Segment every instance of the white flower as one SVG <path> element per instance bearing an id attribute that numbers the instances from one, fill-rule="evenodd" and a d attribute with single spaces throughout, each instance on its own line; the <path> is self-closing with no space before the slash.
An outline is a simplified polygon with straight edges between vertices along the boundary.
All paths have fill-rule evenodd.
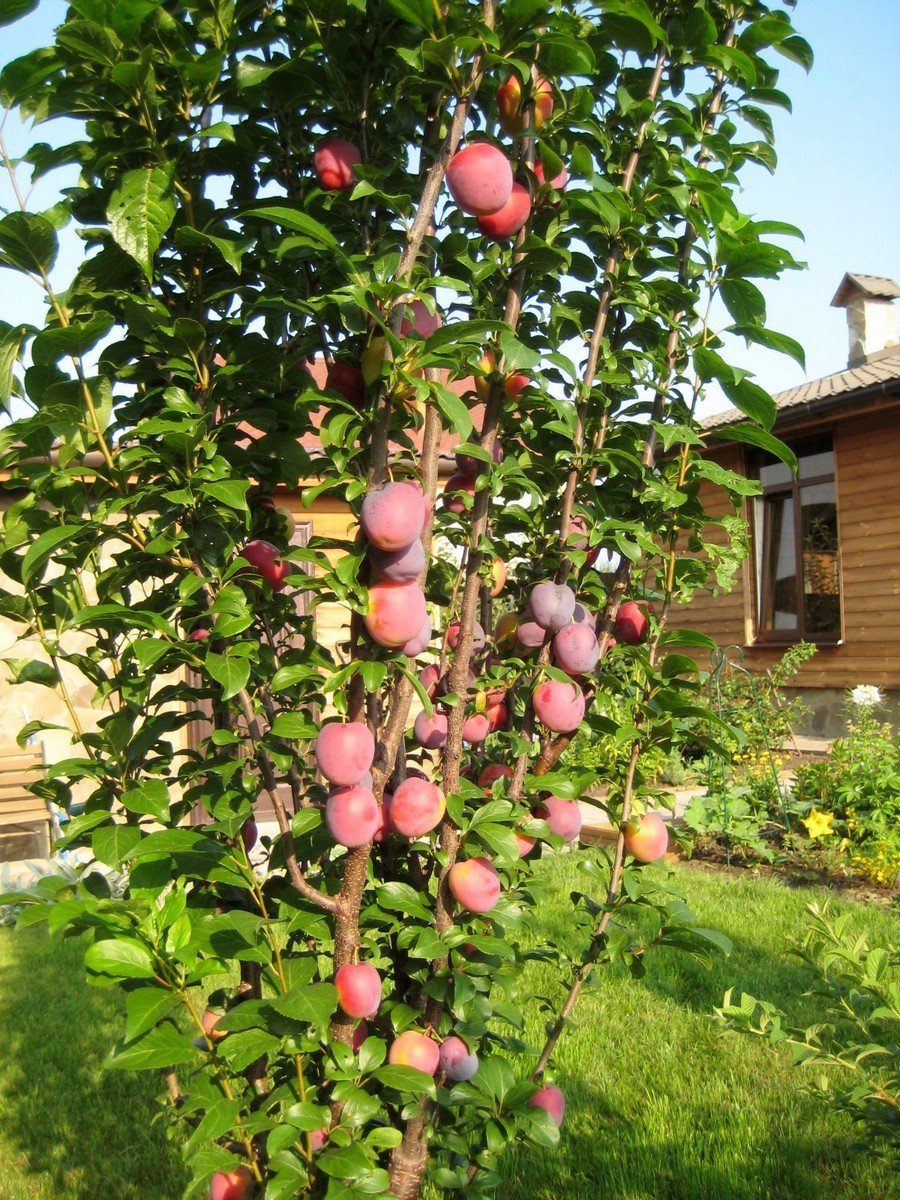
<path id="1" fill-rule="evenodd" d="M 863 708 L 874 707 L 882 703 L 882 697 L 878 687 L 871 685 L 858 685 L 850 690 L 849 697 L 851 702 L 855 705 Z"/>

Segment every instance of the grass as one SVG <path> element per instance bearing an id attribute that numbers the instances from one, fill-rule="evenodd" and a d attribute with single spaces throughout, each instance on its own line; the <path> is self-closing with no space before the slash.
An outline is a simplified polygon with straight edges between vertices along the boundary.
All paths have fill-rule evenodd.
<path id="1" fill-rule="evenodd" d="M 806 1023 L 816 1018 L 815 1002 L 801 997 L 810 980 L 801 966 L 784 958 L 786 948 L 801 936 L 809 893 L 774 881 L 729 877 L 678 866 L 674 881 L 703 922 L 728 933 L 735 952 L 709 970 L 674 951 L 654 952 L 643 981 L 606 970 L 578 1008 L 576 1024 L 557 1049 L 554 1078 L 567 1093 L 569 1108 L 558 1152 L 522 1150 L 510 1158 L 501 1200 L 595 1200 L 599 1196 L 638 1200 L 899 1200 L 900 1188 L 883 1165 L 854 1143 L 857 1136 L 850 1122 L 802 1094 L 800 1076 L 785 1056 L 754 1040 L 718 1033 L 707 1016 L 729 985 L 772 1000 Z M 183 1184 L 177 1149 L 167 1143 L 162 1121 L 154 1120 L 156 1081 L 148 1076 L 103 1071 L 103 1058 L 120 1029 L 121 1006 L 118 994 L 86 986 L 78 943 L 49 940 L 36 929 L 17 934 L 0 928 L 0 1200 L 177 1200 Z M 552 859 L 543 869 L 553 881 L 555 898 L 540 913 L 548 935 L 562 945 L 570 935 L 567 894 L 574 886 L 587 891 L 574 854 Z M 858 927 L 884 946 L 896 938 L 896 914 L 838 899 L 835 909 L 852 911 Z M 533 966 L 522 986 L 525 995 L 559 994 L 559 975 Z M 542 1015 L 532 1003 L 531 1041 L 539 1041 Z"/>

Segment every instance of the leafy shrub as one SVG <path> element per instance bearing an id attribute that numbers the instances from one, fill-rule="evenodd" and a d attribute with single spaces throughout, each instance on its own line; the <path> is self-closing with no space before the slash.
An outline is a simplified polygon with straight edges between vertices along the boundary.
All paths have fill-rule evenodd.
<path id="1" fill-rule="evenodd" d="M 814 972 L 813 992 L 825 997 L 832 1021 L 804 1029 L 793 1026 L 783 1012 L 768 1002 L 742 993 L 739 1004 L 734 1004 L 732 988 L 715 1014 L 724 1028 L 767 1038 L 773 1046 L 789 1046 L 796 1064 L 805 1068 L 824 1068 L 809 1081 L 809 1089 L 830 1105 L 848 1112 L 866 1131 L 866 1149 L 900 1161 L 900 955 L 896 947 L 870 947 L 865 936 L 851 933 L 849 916 L 832 918 L 826 905 L 810 904 L 811 925 L 797 954 Z"/>

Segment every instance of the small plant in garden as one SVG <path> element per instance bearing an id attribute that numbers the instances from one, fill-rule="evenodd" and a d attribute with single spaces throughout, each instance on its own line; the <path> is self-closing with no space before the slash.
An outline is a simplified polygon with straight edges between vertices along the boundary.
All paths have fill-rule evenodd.
<path id="1" fill-rule="evenodd" d="M 809 905 L 810 927 L 797 954 L 814 974 L 813 993 L 824 998 L 830 1020 L 805 1029 L 796 1027 L 785 1014 L 768 1002 L 743 993 L 737 1005 L 730 990 L 716 1014 L 723 1027 L 767 1038 L 774 1047 L 789 1047 L 795 1063 L 809 1073 L 808 1088 L 826 1103 L 846 1111 L 861 1125 L 867 1151 L 878 1153 L 900 1162 L 900 958 L 896 947 L 870 946 L 866 938 L 850 932 L 850 916 L 832 917 L 826 905 Z"/>
<path id="2" fill-rule="evenodd" d="M 111 1066 L 166 1071 L 168 1105 L 192 1175 L 189 1191 L 221 1199 L 419 1197 L 426 1185 L 476 1198 L 496 1188 L 498 1155 L 517 1138 L 552 1147 L 566 1112 L 555 1048 L 598 962 L 638 962 L 652 945 L 719 946 L 642 866 L 665 854 L 665 827 L 648 815 L 641 754 L 668 751 L 708 718 L 690 651 L 709 642 L 669 627 L 672 603 L 706 582 L 710 519 L 701 507 L 696 404 L 713 378 L 747 416 L 728 435 L 794 460 L 770 433 L 774 402 L 726 359 L 707 315 L 719 297 L 738 336 L 770 345 L 757 275 L 770 279 L 796 264 L 780 242 L 787 229 L 744 217 L 735 205 L 742 166 L 774 163 L 766 104 L 785 104 L 773 56 L 809 62 L 809 51 L 778 4 L 622 0 L 574 5 L 546 0 L 313 0 L 305 4 L 95 2 L 70 6 L 55 43 L 4 68 L 0 95 L 27 116 L 85 120 L 84 135 L 53 151 L 41 141 L 24 157 L 37 176 L 74 166 L 79 180 L 44 214 L 18 210 L 0 218 L 1 261 L 44 288 L 48 322 L 1 329 L 0 386 L 22 412 L 0 439 L 12 500 L 3 520 L 1 608 L 33 650 L 10 664 L 14 679 L 57 689 L 69 717 L 72 749 L 47 780 L 60 803 L 87 796 L 64 839 L 93 856 L 77 882 L 51 878 L 26 897 L 22 920 L 88 936 L 88 978 L 124 990 L 128 1017 Z M 531 863 L 578 832 L 574 804 L 599 778 L 559 764 L 582 730 L 611 733 L 605 695 L 625 697 L 607 800 L 618 841 L 585 872 L 593 893 L 573 896 L 572 919 L 585 933 L 576 955 L 543 945 L 561 982 L 542 1045 L 525 1044 L 517 987 L 541 890 Z M 304 510 L 346 513 L 348 535 L 297 539 L 279 507 L 299 492 Z M 63 291 L 51 278 L 65 227 L 82 236 L 87 253 Z M 664 914 L 639 953 L 621 931 L 634 911 Z M 325 604 L 351 613 L 348 638 L 337 646 L 323 633 Z M 261 799 L 270 806 L 278 832 L 255 848 Z M 748 484 L 715 466 L 715 479 L 739 502 Z M 82 725 L 71 680 L 99 716 Z M 36 6 L 28 2 L 0 7 L 4 22 Z M 448 445 L 458 471 L 438 484 Z M 122 876 L 124 894 L 112 895 L 105 871 Z M 454 553 L 436 560 L 436 537 Z"/>
<path id="3" fill-rule="evenodd" d="M 870 685 L 860 685 L 847 693 L 847 734 L 833 742 L 827 760 L 800 765 L 796 773 L 795 792 L 798 803 L 811 812 L 808 820 L 817 821 L 816 829 L 825 821 L 838 840 L 845 862 L 861 877 L 881 886 L 891 886 L 900 875 L 900 739 L 890 723 L 881 721 L 876 714 L 881 698 L 878 689 Z"/>

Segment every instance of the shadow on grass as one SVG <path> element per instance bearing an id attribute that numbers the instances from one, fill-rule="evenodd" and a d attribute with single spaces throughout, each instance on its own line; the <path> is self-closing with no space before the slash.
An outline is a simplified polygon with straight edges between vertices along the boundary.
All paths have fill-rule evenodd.
<path id="1" fill-rule="evenodd" d="M 607 1196 L 622 1200 L 845 1200 L 897 1200 L 899 1186 L 886 1165 L 868 1164 L 863 1172 L 829 1122 L 817 1122 L 812 1105 L 795 1124 L 784 1120 L 775 1102 L 765 1128 L 743 1129 L 737 1105 L 698 1104 L 689 1128 L 675 1113 L 668 1129 L 665 1108 L 656 1098 L 645 1125 L 640 1114 L 626 1114 L 613 1104 L 615 1081 L 605 1090 L 582 1078 L 561 1080 L 571 1101 L 557 1150 L 521 1148 L 506 1163 L 498 1200 L 592 1200 Z M 696 1085 L 702 1096 L 703 1080 Z"/>
<path id="2" fill-rule="evenodd" d="M 165 1122 L 155 1096 L 161 1085 L 160 1074 L 108 1071 L 103 1066 L 104 1057 L 123 1028 L 124 1018 L 120 996 L 89 986 L 84 979 L 82 942 L 49 939 L 42 930 L 1 931 L 7 964 L 0 973 L 0 1108 L 2 1135 L 19 1168 L 10 1196 L 51 1196 L 61 1200 L 172 1200 L 181 1195 L 185 1178 L 176 1151 L 165 1140 Z M 35 1176 L 33 1193 L 20 1176 Z M 8 1194 L 2 1185 L 4 1166 L 0 1163 L 0 1197 Z"/>

